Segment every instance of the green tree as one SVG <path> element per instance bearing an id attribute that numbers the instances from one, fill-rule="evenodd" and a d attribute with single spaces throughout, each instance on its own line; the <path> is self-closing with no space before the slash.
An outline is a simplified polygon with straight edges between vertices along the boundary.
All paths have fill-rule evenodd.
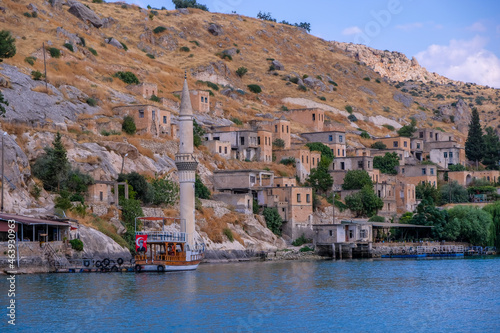
<path id="1" fill-rule="evenodd" d="M 484 246 L 488 245 L 490 226 L 492 223 L 492 217 L 488 212 L 477 207 L 467 206 L 456 206 L 449 210 L 448 209 L 449 220 L 453 220 L 453 230 L 449 226 L 450 231 L 448 231 L 449 236 L 453 236 L 457 234 L 457 230 L 456 225 L 460 226 L 458 235 L 455 240 L 464 242 L 468 242 L 474 245 Z M 447 231 L 446 227 L 444 231 Z"/>
<path id="2" fill-rule="evenodd" d="M 240 78 L 244 76 L 248 71 L 249 70 L 245 67 L 239 67 L 236 71 L 237 76 L 241 77 Z"/>
<path id="3" fill-rule="evenodd" d="M 0 31 L 0 62 L 2 62 L 4 58 L 9 58 L 13 57 L 16 53 L 15 38 L 12 37 L 10 31 L 5 30 L 1 30 L 3 31 Z"/>
<path id="4" fill-rule="evenodd" d="M 137 194 L 137 199 L 141 200 L 144 203 L 149 203 L 153 201 L 154 195 L 152 185 L 148 183 L 145 177 L 136 172 L 132 172 L 128 174 L 119 174 L 118 178 L 118 182 L 122 182 L 126 181 L 130 185 L 131 185 L 133 189 Z"/>
<path id="5" fill-rule="evenodd" d="M 282 230 L 281 232 L 281 228 L 283 221 L 276 208 L 271 208 L 267 207 L 263 209 L 263 215 L 265 219 L 267 227 L 275 234 L 279 236 L 281 236 Z"/>
<path id="6" fill-rule="evenodd" d="M 137 78 L 135 74 L 129 71 L 125 72 L 121 71 L 114 73 L 113 76 L 118 78 L 124 82 L 124 83 L 131 84 L 140 84 L 140 82 L 138 78 Z M 121 43 L 125 50 L 126 47 L 125 44 Z"/>
<path id="7" fill-rule="evenodd" d="M 353 190 L 362 189 L 365 185 L 374 186 L 371 178 L 367 171 L 363 170 L 348 170 L 344 178 L 344 182 L 342 186 L 342 190 Z"/>
<path id="8" fill-rule="evenodd" d="M 441 200 L 441 196 L 440 192 L 437 187 L 434 186 L 426 182 L 427 183 L 421 183 L 417 185 L 415 191 L 417 200 L 418 199 L 430 201 L 431 199 L 433 204 L 440 205 Z"/>
<path id="9" fill-rule="evenodd" d="M 122 125 L 122 131 L 130 135 L 134 135 L 136 132 L 136 126 L 134 118 L 130 116 L 125 116 Z"/>
<path id="10" fill-rule="evenodd" d="M 397 154 L 398 153 L 392 152 L 394 153 L 385 153 L 384 157 L 380 156 L 375 156 L 373 160 L 373 167 L 380 170 L 381 173 L 396 175 L 397 173 L 396 167 L 399 166 L 399 158 Z"/>
<path id="11" fill-rule="evenodd" d="M 36 159 L 36 160 L 32 167 L 32 171 L 35 177 L 41 180 L 45 189 L 49 191 L 52 191 L 61 189 L 61 183 L 66 180 L 71 169 L 69 162 L 67 158 L 66 151 L 61 140 L 61 135 L 58 131 L 52 143 L 53 147 L 44 147 L 45 154 Z"/>
<path id="12" fill-rule="evenodd" d="M 440 192 L 441 202 L 446 204 L 447 203 L 461 203 L 468 202 L 469 198 L 468 191 L 456 181 L 452 181 L 440 187 Z"/>
<path id="13" fill-rule="evenodd" d="M 326 193 L 332 187 L 333 183 L 333 179 L 328 172 L 328 166 L 325 166 L 326 163 L 320 163 L 317 168 L 311 170 L 309 177 L 306 180 L 306 185 L 311 187 L 317 192 Z"/>
<path id="14" fill-rule="evenodd" d="M 358 218 L 363 216 L 370 217 L 374 215 L 383 207 L 383 203 L 382 199 L 377 196 L 374 192 L 373 187 L 367 184 L 360 191 L 355 193 L 351 195 L 346 196 L 345 201 L 348 208 L 355 213 Z"/>
<path id="15" fill-rule="evenodd" d="M 465 145 L 465 150 L 466 156 L 469 160 L 479 162 L 477 161 L 481 161 L 484 155 L 484 151 L 485 147 L 482 129 L 481 128 L 479 114 L 476 108 L 472 108 L 472 113 L 471 120 L 469 126 L 468 136 Z"/>
<path id="16" fill-rule="evenodd" d="M 464 166 L 461 164 L 452 164 L 454 165 L 449 165 L 448 169 L 453 172 L 454 171 L 464 171 L 466 170 L 465 166 Z"/>
<path id="17" fill-rule="evenodd" d="M 484 206 L 483 210 L 490 214 L 492 218 L 492 222 L 489 229 L 488 234 L 488 246 L 495 246 L 498 250 L 500 247 L 500 201 Z"/>
<path id="18" fill-rule="evenodd" d="M 202 199 L 210 199 L 211 197 L 211 193 L 209 189 L 204 185 L 201 179 L 198 174 L 196 174 L 195 187 L 195 197 Z"/>
<path id="19" fill-rule="evenodd" d="M 416 212 L 411 221 L 412 224 L 420 225 L 433 226 L 432 230 L 432 234 L 435 239 L 442 240 L 444 235 L 445 227 L 447 222 L 448 214 L 446 210 L 440 210 L 436 208 L 432 200 L 423 199 L 416 209 Z"/>
<path id="20" fill-rule="evenodd" d="M 376 149 L 382 150 L 387 148 L 387 146 L 383 143 L 380 141 L 378 141 L 374 143 L 371 146 L 371 148 Z"/>
<path id="21" fill-rule="evenodd" d="M 167 206 L 174 205 L 177 201 L 179 197 L 179 185 L 168 178 L 163 178 L 163 179 L 155 177 L 151 182 L 153 193 L 153 204 L 158 205 L 164 204 Z"/>
<path id="22" fill-rule="evenodd" d="M 482 163 L 487 166 L 488 169 L 493 170 L 498 170 L 499 168 L 500 141 L 498 136 L 492 127 L 487 127 L 485 130 L 486 134 L 484 134 L 483 139 L 485 148 Z"/>
<path id="23" fill-rule="evenodd" d="M 175 9 L 188 8 L 193 8 L 200 9 L 205 11 L 209 11 L 208 7 L 205 5 L 197 3 L 197 1 L 195 0 L 172 0 L 173 4 L 175 5 Z"/>
<path id="24" fill-rule="evenodd" d="M 144 216 L 142 210 L 140 201 L 133 199 L 126 199 L 122 198 L 120 201 L 120 205 L 122 210 L 122 220 L 126 229 L 126 231 L 123 237 L 127 243 L 132 254 L 135 254 L 135 218 Z M 140 222 L 137 226 L 139 230 Z"/>
<path id="25" fill-rule="evenodd" d="M 62 190 L 59 194 L 55 199 L 55 208 L 58 208 L 64 211 L 68 210 L 69 209 L 73 206 L 70 199 L 70 194 L 68 191 Z"/>
<path id="26" fill-rule="evenodd" d="M 3 117 L 5 117 L 6 110 L 4 106 L 2 104 L 6 105 L 7 106 L 9 105 L 8 101 L 4 99 L 4 95 L 0 92 L 0 115 Z"/>
<path id="27" fill-rule="evenodd" d="M 277 138 L 272 142 L 273 148 L 275 147 L 278 148 L 284 148 L 285 146 L 285 141 L 283 139 Z"/>
<path id="28" fill-rule="evenodd" d="M 193 143 L 195 147 L 198 147 L 202 145 L 202 139 L 205 132 L 201 126 L 193 119 Z"/>
<path id="29" fill-rule="evenodd" d="M 330 164 L 333 161 L 334 157 L 334 155 L 332 151 L 329 147 L 322 143 L 318 142 L 313 142 L 311 143 L 307 143 L 306 145 L 309 149 L 311 151 L 316 151 L 321 152 L 321 157 L 330 160 Z"/>
<path id="30" fill-rule="evenodd" d="M 397 132 L 399 136 L 408 137 L 412 137 L 413 135 L 413 133 L 415 133 L 417 129 L 416 126 L 417 124 L 415 119 L 413 118 L 412 117 L 411 122 L 409 125 L 405 125 L 398 130 Z"/>

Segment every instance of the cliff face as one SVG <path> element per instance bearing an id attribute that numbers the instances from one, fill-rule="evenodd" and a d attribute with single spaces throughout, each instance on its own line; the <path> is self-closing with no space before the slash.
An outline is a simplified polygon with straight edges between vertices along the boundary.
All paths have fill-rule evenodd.
<path id="1" fill-rule="evenodd" d="M 345 43 L 332 41 L 332 44 L 353 58 L 371 68 L 376 72 L 392 81 L 399 82 L 412 80 L 427 83 L 432 81 L 441 84 L 446 84 L 451 83 L 458 84 L 459 82 L 451 80 L 436 73 L 427 71 L 425 68 L 420 66 L 418 62 L 413 56 L 411 60 L 402 53 L 395 51 L 379 50 L 360 44 Z"/>

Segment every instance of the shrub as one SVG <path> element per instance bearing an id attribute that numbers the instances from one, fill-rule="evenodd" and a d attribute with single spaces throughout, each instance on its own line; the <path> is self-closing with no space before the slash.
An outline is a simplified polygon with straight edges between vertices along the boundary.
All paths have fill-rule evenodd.
<path id="1" fill-rule="evenodd" d="M 93 98 L 89 97 L 86 101 L 86 102 L 88 105 L 93 107 L 97 105 L 97 101 Z"/>
<path id="2" fill-rule="evenodd" d="M 194 40 L 190 41 L 190 43 L 192 43 L 196 45 L 197 46 L 199 46 L 200 45 L 198 41 Z"/>
<path id="3" fill-rule="evenodd" d="M 16 53 L 15 40 L 11 35 L 10 31 L 5 30 L 1 30 L 3 31 L 0 31 L 0 62 L 2 62 L 2 59 L 7 58 L 13 57 Z"/>
<path id="4" fill-rule="evenodd" d="M 395 130 L 394 126 L 388 124 L 384 124 L 383 127 L 387 128 L 388 130 L 393 131 Z"/>
<path id="5" fill-rule="evenodd" d="M 356 116 L 352 114 L 351 113 L 348 117 L 348 119 L 352 122 L 356 122 L 358 120 Z"/>
<path id="6" fill-rule="evenodd" d="M 231 229 L 227 228 L 225 228 L 224 230 L 223 228 L 223 233 L 226 235 L 230 242 L 233 242 L 234 240 L 234 239 Z"/>
<path id="7" fill-rule="evenodd" d="M 35 62 L 37 59 L 38 58 L 31 56 L 29 56 L 25 58 L 24 61 L 33 66 Z"/>
<path id="8" fill-rule="evenodd" d="M 345 108 L 346 111 L 351 114 L 353 113 L 353 109 L 352 106 L 348 105 L 346 105 Z"/>
<path id="9" fill-rule="evenodd" d="M 203 4 L 199 4 L 196 0 L 172 0 L 175 6 L 175 9 L 186 8 L 193 8 L 200 9 L 205 11 L 209 11 L 207 6 Z"/>
<path id="10" fill-rule="evenodd" d="M 128 49 L 127 45 L 122 42 L 120 42 L 120 43 L 125 51 L 128 51 Z"/>
<path id="11" fill-rule="evenodd" d="M 49 48 L 48 49 L 49 53 L 52 58 L 59 58 L 61 55 L 60 50 L 56 48 L 52 47 L 51 47 Z"/>
<path id="12" fill-rule="evenodd" d="M 381 216 L 375 215 L 371 217 L 370 218 L 368 221 L 373 222 L 385 222 L 385 218 Z"/>
<path id="13" fill-rule="evenodd" d="M 116 131 L 112 130 L 111 131 L 103 130 L 99 133 L 104 136 L 117 135 L 121 135 L 121 132 L 120 131 Z"/>
<path id="14" fill-rule="evenodd" d="M 282 139 L 278 138 L 274 140 L 272 144 L 274 146 L 272 147 L 283 148 L 285 147 L 285 141 Z"/>
<path id="15" fill-rule="evenodd" d="M 301 252 L 311 252 L 315 250 L 307 246 L 305 246 L 303 247 L 298 251 Z"/>
<path id="16" fill-rule="evenodd" d="M 381 83 L 380 79 L 377 78 L 375 81 L 378 83 Z"/>
<path id="17" fill-rule="evenodd" d="M 289 81 L 295 84 L 298 84 L 299 78 L 297 77 L 292 77 L 288 80 L 291 80 Z"/>
<path id="18" fill-rule="evenodd" d="M 97 56 L 98 53 L 97 52 L 94 48 L 90 47 L 88 47 L 88 50 L 95 56 Z"/>
<path id="19" fill-rule="evenodd" d="M 215 83 L 208 81 L 203 81 L 199 80 L 195 83 L 202 84 L 204 84 L 208 86 L 210 88 L 214 90 L 219 91 L 219 86 Z M 213 96 L 212 94 L 211 96 Z"/>
<path id="20" fill-rule="evenodd" d="M 262 90 L 260 86 L 255 84 L 251 84 L 247 86 L 250 91 L 257 94 L 262 92 Z"/>
<path id="21" fill-rule="evenodd" d="M 195 147 L 197 147 L 201 146 L 202 142 L 202 138 L 205 133 L 205 132 L 201 126 L 195 121 L 197 120 L 193 120 L 193 143 Z"/>
<path id="22" fill-rule="evenodd" d="M 300 246 L 309 242 L 309 240 L 305 238 L 305 236 L 303 233 L 301 236 L 292 242 L 292 245 L 295 246 Z"/>
<path id="23" fill-rule="evenodd" d="M 284 158 L 278 163 L 285 165 L 290 165 L 294 167 L 296 166 L 296 161 L 294 157 L 287 157 L 289 158 Z"/>
<path id="24" fill-rule="evenodd" d="M 276 19 L 273 18 L 270 12 L 263 12 L 259 11 L 258 15 L 257 13 L 257 18 L 268 21 L 275 22 L 276 22 Z"/>
<path id="25" fill-rule="evenodd" d="M 161 99 L 157 96 L 153 94 L 150 98 L 150 100 L 154 102 L 159 102 L 157 103 L 161 102 Z"/>
<path id="26" fill-rule="evenodd" d="M 198 174 L 196 174 L 195 183 L 195 197 L 201 199 L 210 199 L 211 197 L 211 193 L 207 186 L 204 184 Z"/>
<path id="27" fill-rule="evenodd" d="M 339 85 L 335 82 L 336 81 L 330 80 L 328 81 L 328 82 L 336 87 L 337 86 Z"/>
<path id="28" fill-rule="evenodd" d="M 233 117 L 232 116 L 231 121 L 237 125 L 243 125 L 243 122 L 239 119 L 235 117 Z"/>
<path id="29" fill-rule="evenodd" d="M 362 138 L 369 139 L 371 138 L 369 134 L 365 131 L 362 131 L 360 135 Z"/>
<path id="30" fill-rule="evenodd" d="M 32 71 L 31 73 L 33 80 L 41 80 L 44 76 L 44 74 L 37 70 L 36 71 Z"/>
<path id="31" fill-rule="evenodd" d="M 166 29 L 166 28 L 162 26 L 160 26 L 156 27 L 153 31 L 153 33 L 157 34 L 165 31 Z"/>
<path id="32" fill-rule="evenodd" d="M 74 52 L 74 50 L 73 45 L 69 43 L 65 43 L 64 45 L 63 43 L 63 46 L 72 52 Z"/>
<path id="33" fill-rule="evenodd" d="M 275 234 L 279 236 L 281 236 L 281 228 L 283 221 L 276 208 L 271 208 L 267 207 L 263 209 L 263 215 L 265 219 L 267 227 Z"/>
<path id="34" fill-rule="evenodd" d="M 385 149 L 388 147 L 385 144 L 380 141 L 378 141 L 374 143 L 371 146 L 371 148 L 376 149 Z"/>
<path id="35" fill-rule="evenodd" d="M 81 42 L 77 43 L 84 47 L 86 46 L 86 42 L 84 37 L 79 37 L 80 41 Z"/>
<path id="36" fill-rule="evenodd" d="M 246 67 L 239 67 L 236 71 L 236 75 L 240 77 L 240 78 L 244 76 L 247 72 L 248 71 Z"/>
<path id="37" fill-rule="evenodd" d="M 363 80 L 368 81 L 370 81 L 370 77 L 364 77 Z"/>
<path id="38" fill-rule="evenodd" d="M 322 96 L 319 96 L 318 98 L 323 101 L 326 101 L 326 97 Z"/>
<path id="39" fill-rule="evenodd" d="M 140 84 L 140 82 L 134 73 L 127 71 L 128 72 L 118 71 L 120 72 L 116 72 L 113 76 L 118 78 L 124 82 L 124 83 L 131 84 Z"/>
<path id="40" fill-rule="evenodd" d="M 122 124 L 122 131 L 130 135 L 132 135 L 136 133 L 136 125 L 133 117 L 129 116 L 126 116 Z"/>
<path id="41" fill-rule="evenodd" d="M 32 17 L 31 13 L 27 12 L 25 12 L 22 14 L 26 17 L 31 18 Z"/>
<path id="42" fill-rule="evenodd" d="M 307 87 L 303 85 L 299 85 L 298 88 L 298 90 L 305 92 L 307 91 Z"/>
<path id="43" fill-rule="evenodd" d="M 182 46 L 181 48 L 180 46 L 180 51 L 183 52 L 190 52 L 190 48 L 186 46 Z"/>
<path id="44" fill-rule="evenodd" d="M 81 251 L 82 251 L 84 247 L 83 242 L 79 239 L 72 239 L 74 240 L 70 240 L 69 242 L 72 248 L 73 249 L 80 252 Z"/>
<path id="45" fill-rule="evenodd" d="M 216 55 L 220 57 L 221 59 L 226 60 L 232 61 L 232 56 L 226 53 L 217 53 Z"/>
<path id="46" fill-rule="evenodd" d="M 93 3 L 102 3 L 105 1 L 101 0 L 92 0 Z"/>
<path id="47" fill-rule="evenodd" d="M 155 59 L 155 56 L 151 54 L 147 53 L 146 56 L 152 59 Z"/>
<path id="48" fill-rule="evenodd" d="M 160 205 L 164 204 L 168 206 L 173 205 L 177 202 L 179 195 L 179 185 L 168 178 L 160 179 L 162 178 L 155 178 L 151 180 L 152 191 L 153 193 L 153 199 L 152 201 L 154 205 Z"/>

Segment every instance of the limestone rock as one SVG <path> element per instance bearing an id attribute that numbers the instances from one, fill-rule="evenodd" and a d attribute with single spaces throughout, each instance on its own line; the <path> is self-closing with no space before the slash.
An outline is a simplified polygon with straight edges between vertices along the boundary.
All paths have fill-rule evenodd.
<path id="1" fill-rule="evenodd" d="M 237 50 L 236 48 L 232 48 L 230 49 L 229 49 L 222 51 L 222 53 L 227 55 L 234 56 L 237 54 Z"/>
<path id="2" fill-rule="evenodd" d="M 62 7 L 63 1 L 61 0 L 50 0 L 50 3 L 52 7 L 58 9 L 62 9 Z"/>
<path id="3" fill-rule="evenodd" d="M 407 108 L 411 106 L 413 102 L 413 98 L 407 95 L 397 92 L 399 93 L 394 93 L 393 98 L 396 102 L 400 102 Z"/>
<path id="4" fill-rule="evenodd" d="M 97 14 L 93 11 L 84 5 L 79 2 L 75 1 L 71 1 L 71 6 L 68 11 L 80 19 L 85 22 L 90 22 L 94 27 L 99 28 L 103 25 L 103 22 L 101 18 L 99 18 Z"/>
<path id="5" fill-rule="evenodd" d="M 285 68 L 283 64 L 277 60 L 273 60 L 272 63 L 273 67 L 274 65 L 275 70 L 285 70 Z"/>
<path id="6" fill-rule="evenodd" d="M 117 40 L 113 37 L 107 39 L 105 39 L 106 43 L 111 45 L 115 47 L 120 49 L 124 49 L 123 45 Z"/>
<path id="7" fill-rule="evenodd" d="M 78 235 L 84 246 L 82 257 L 91 258 L 98 260 L 101 260 L 107 258 L 115 260 L 121 258 L 126 262 L 130 260 L 132 257 L 129 250 L 121 246 L 112 239 L 104 234 L 92 228 L 80 225 L 78 231 L 71 231 L 72 237 L 76 237 Z"/>
<path id="8" fill-rule="evenodd" d="M 81 43 L 81 41 L 78 35 L 71 33 L 67 31 L 63 28 L 61 27 L 57 27 L 56 30 L 56 32 L 59 37 L 62 36 L 66 37 L 71 43 L 73 45 L 75 45 Z"/>
<path id="9" fill-rule="evenodd" d="M 104 28 L 108 28 L 117 23 L 118 21 L 116 20 L 112 17 L 107 17 L 102 20 L 102 27 Z"/>
<path id="10" fill-rule="evenodd" d="M 31 3 L 28 6 L 27 4 L 27 9 L 32 11 L 38 13 L 39 11 L 35 4 Z"/>
<path id="11" fill-rule="evenodd" d="M 187 15 L 189 14 L 189 10 L 186 8 L 182 8 L 178 9 L 178 11 L 180 14 Z"/>
<path id="12" fill-rule="evenodd" d="M 223 34 L 223 30 L 221 26 L 214 23 L 211 23 L 208 27 L 208 32 L 215 36 L 219 36 Z"/>

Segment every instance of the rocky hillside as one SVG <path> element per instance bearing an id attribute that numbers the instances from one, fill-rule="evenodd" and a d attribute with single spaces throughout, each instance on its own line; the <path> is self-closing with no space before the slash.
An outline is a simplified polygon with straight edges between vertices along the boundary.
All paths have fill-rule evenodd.
<path id="1" fill-rule="evenodd" d="M 6 139 L 6 156 L 11 184 L 6 195 L 6 209 L 23 214 L 35 214 L 49 211 L 53 205 L 52 196 L 44 192 L 37 201 L 31 194 L 36 181 L 31 175 L 30 165 L 52 141 L 56 131 L 62 131 L 71 164 L 97 179 L 114 180 L 121 169 L 122 156 L 129 153 L 123 172 L 135 171 L 151 175 L 175 174 L 173 158 L 178 147 L 174 137 L 127 136 L 120 133 L 122 118 L 114 109 L 122 105 L 155 103 L 130 90 L 115 74 L 120 71 L 134 73 L 140 81 L 158 84 L 158 97 L 165 99 L 173 112 L 175 124 L 181 85 L 186 70 L 191 89 L 211 89 L 211 113 L 194 115 L 203 127 L 269 119 L 283 108 L 320 107 L 326 110 L 325 119 L 328 125 L 347 127 L 350 146 L 368 144 L 374 141 L 359 138 L 360 129 L 366 131 L 373 137 L 391 135 L 414 116 L 420 127 L 440 128 L 452 132 L 460 139 L 464 140 L 471 107 L 478 107 L 484 124 L 498 126 L 498 90 L 449 80 L 437 74 L 428 72 L 416 62 L 397 52 L 381 51 L 362 46 L 325 41 L 295 27 L 238 15 L 228 15 L 189 9 L 176 11 L 150 10 L 123 3 L 95 3 L 88 1 L 3 0 L 1 4 L 0 30 L 9 30 L 16 39 L 17 54 L 0 64 L 0 89 L 9 104 L 1 129 L 9 133 Z M 213 240 L 213 248 L 225 247 L 240 250 L 254 246 L 255 250 L 283 246 L 283 241 L 268 233 L 261 220 L 240 216 L 227 207 L 222 208 L 206 202 L 206 209 L 198 218 L 206 220 L 199 231 Z M 203 181 L 210 186 L 212 172 L 217 169 L 268 168 L 283 175 L 293 176 L 293 168 L 271 163 L 228 161 L 209 154 L 204 147 L 195 152 Z M 237 240 L 241 247 L 227 241 L 219 230 L 227 226 L 240 236 Z M 292 135 L 311 130 L 298 123 L 292 123 Z M 43 74 L 45 57 L 48 86 L 36 79 L 37 71 Z M 224 226 L 216 226 L 212 216 L 229 216 Z M 351 123 L 346 105 L 351 105 L 357 121 Z M 260 85 L 262 92 L 255 94 L 247 87 L 252 84 Z M 245 75 L 236 75 L 240 67 L 248 69 Z M 216 227 L 220 234 L 208 235 Z"/>

